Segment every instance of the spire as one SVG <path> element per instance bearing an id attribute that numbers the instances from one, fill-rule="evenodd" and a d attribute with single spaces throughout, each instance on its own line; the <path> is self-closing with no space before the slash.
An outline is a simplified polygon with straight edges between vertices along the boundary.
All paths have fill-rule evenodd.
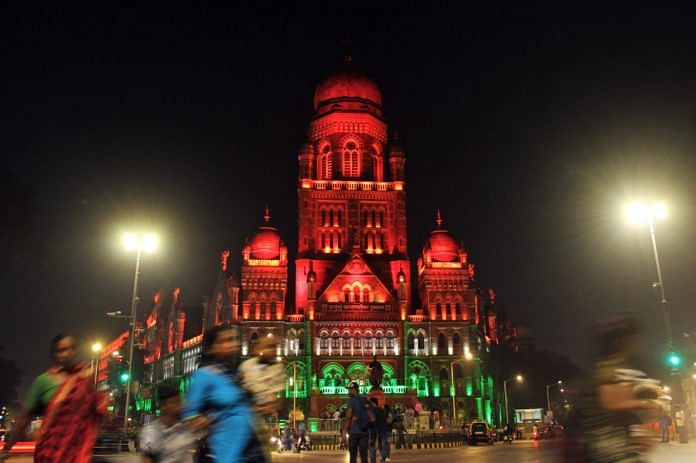
<path id="1" fill-rule="evenodd" d="M 437 209 L 436 222 L 436 223 L 439 229 L 441 227 L 443 220 L 442 222 L 441 214 L 439 208 Z"/>
<path id="2" fill-rule="evenodd" d="M 266 205 L 264 217 L 265 222 L 268 223 L 270 219 L 270 216 L 269 207 L 270 206 Z"/>

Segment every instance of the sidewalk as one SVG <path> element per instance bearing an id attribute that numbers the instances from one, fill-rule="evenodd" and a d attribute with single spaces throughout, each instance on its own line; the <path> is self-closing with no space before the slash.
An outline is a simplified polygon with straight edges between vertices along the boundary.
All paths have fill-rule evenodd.
<path id="1" fill-rule="evenodd" d="M 655 446 L 654 452 L 651 453 L 649 461 L 655 463 L 693 463 L 696 459 L 696 440 L 691 439 L 689 444 L 679 444 L 678 442 L 662 443 Z"/>

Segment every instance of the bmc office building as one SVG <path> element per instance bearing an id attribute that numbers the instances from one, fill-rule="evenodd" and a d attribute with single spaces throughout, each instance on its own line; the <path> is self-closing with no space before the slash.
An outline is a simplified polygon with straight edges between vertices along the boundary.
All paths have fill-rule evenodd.
<path id="1" fill-rule="evenodd" d="M 375 83 L 348 63 L 317 85 L 314 95 L 314 117 L 309 121 L 308 136 L 298 155 L 297 205 L 299 238 L 293 257 L 282 238 L 282 231 L 273 226 L 268 210 L 254 236 L 241 249 L 241 271 L 233 275 L 228 265 L 229 251 L 222 252 L 216 290 L 199 306 L 184 306 L 177 290 L 166 296 L 157 295 L 152 310 L 142 322 L 142 375 L 136 383 L 136 406 L 142 413 L 151 413 L 157 384 L 178 382 L 184 389 L 187 377 L 198 365 L 202 332 L 211 326 L 238 323 L 243 329 L 243 355 L 261 337 L 277 338 L 277 354 L 287 364 L 284 409 L 280 418 L 287 416 L 295 394 L 297 405 L 310 420 L 346 403 L 348 382 L 358 381 L 366 392 L 371 387 L 367 367 L 375 355 L 385 370 L 382 388 L 389 404 L 413 407 L 418 401 L 425 410 L 439 409 L 449 417 L 454 403 L 459 420 L 483 419 L 499 423 L 503 413 L 492 372 L 490 349 L 515 333 L 511 326 L 496 320 L 494 295 L 477 289 L 474 268 L 461 244 L 445 229 L 438 211 L 430 235 L 422 238 L 414 276 L 409 258 L 406 209 L 407 187 L 405 180 L 406 156 L 395 137 L 389 137 L 380 90 Z M 126 347 L 128 334 L 124 333 L 105 350 L 102 365 L 113 360 L 112 352 Z M 295 282 L 288 282 L 289 265 L 295 265 Z M 287 301 L 288 284 L 294 284 L 294 301 Z M 412 301 L 412 285 L 417 289 L 418 303 Z M 100 378 L 105 381 L 108 366 L 104 366 Z"/>

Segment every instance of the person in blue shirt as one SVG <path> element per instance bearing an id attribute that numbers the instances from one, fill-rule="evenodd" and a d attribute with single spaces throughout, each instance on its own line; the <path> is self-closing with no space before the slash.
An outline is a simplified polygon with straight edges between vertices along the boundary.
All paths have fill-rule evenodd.
<path id="1" fill-rule="evenodd" d="M 371 424 L 368 414 L 367 409 L 371 407 L 366 397 L 360 394 L 358 382 L 351 382 L 348 387 L 350 397 L 347 404 L 346 413 L 341 440 L 343 444 L 346 440 L 346 434 L 348 434 L 348 448 L 350 456 L 350 463 L 357 463 L 357 455 L 359 450 L 361 463 L 368 463 L 368 447 Z"/>
<path id="2" fill-rule="evenodd" d="M 235 378 L 240 352 L 240 338 L 237 328 L 232 326 L 210 328 L 203 337 L 203 358 L 200 368 L 191 376 L 191 384 L 187 392 L 185 407 L 183 415 L 184 419 L 191 420 L 198 426 L 207 424 L 209 428 L 208 445 L 211 455 L 216 463 L 236 463 L 249 460 L 249 450 L 254 447 L 253 416 L 247 393 L 240 387 Z"/>

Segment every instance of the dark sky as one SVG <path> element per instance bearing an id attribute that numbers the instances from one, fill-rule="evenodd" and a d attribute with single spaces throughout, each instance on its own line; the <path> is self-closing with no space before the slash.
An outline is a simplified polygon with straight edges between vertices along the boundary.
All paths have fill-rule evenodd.
<path id="1" fill-rule="evenodd" d="M 84 339 L 107 338 L 125 328 L 124 321 L 105 318 L 104 311 L 129 308 L 134 259 L 119 248 L 119 231 L 136 225 L 158 229 L 164 242 L 158 254 L 144 258 L 141 297 L 147 300 L 157 288 L 180 286 L 186 303 L 197 303 L 215 284 L 219 250 L 230 248 L 236 268 L 244 238 L 254 232 L 266 203 L 291 250 L 296 246 L 296 197 L 297 155 L 309 119 L 314 85 L 340 63 L 344 50 L 340 38 L 351 35 L 353 60 L 372 75 L 383 91 L 385 116 L 406 150 L 410 253 L 414 261 L 440 207 L 447 226 L 469 251 L 482 285 L 493 286 L 512 319 L 530 323 L 540 347 L 566 353 L 583 363 L 589 346 L 587 326 L 593 319 L 618 310 L 636 310 L 646 323 L 645 350 L 656 357 L 663 335 L 657 296 L 649 284 L 655 279 L 648 230 L 628 227 L 621 214 L 622 203 L 632 197 L 662 198 L 670 202 L 670 218 L 658 224 L 658 240 L 677 333 L 696 330 L 694 269 L 696 148 L 696 39 L 691 12 L 659 7 L 528 4 L 443 2 L 436 5 L 369 2 L 188 2 L 15 2 L 2 6 L 3 88 L 0 146 L 3 165 L 32 187 L 36 200 L 38 236 L 44 247 L 33 270 L 2 275 L 2 314 L 0 340 L 31 377 L 47 365 L 47 341 L 60 330 L 74 331 Z"/>

